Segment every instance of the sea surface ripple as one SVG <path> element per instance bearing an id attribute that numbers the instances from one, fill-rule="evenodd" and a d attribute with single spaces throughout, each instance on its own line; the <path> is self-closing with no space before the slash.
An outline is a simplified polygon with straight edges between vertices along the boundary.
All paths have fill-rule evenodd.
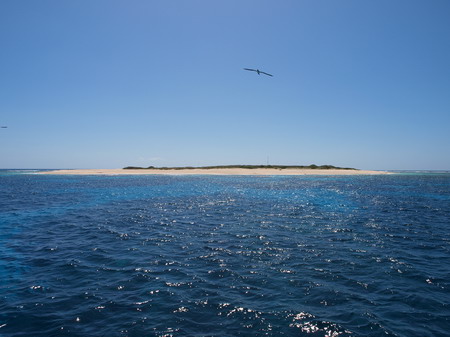
<path id="1" fill-rule="evenodd" d="M 360 336 L 449 336 L 450 329 L 450 174 L 402 174 L 378 176 L 279 176 L 275 177 L 223 176 L 45 176 L 21 172 L 17 174 L 0 173 L 0 336 Z"/>

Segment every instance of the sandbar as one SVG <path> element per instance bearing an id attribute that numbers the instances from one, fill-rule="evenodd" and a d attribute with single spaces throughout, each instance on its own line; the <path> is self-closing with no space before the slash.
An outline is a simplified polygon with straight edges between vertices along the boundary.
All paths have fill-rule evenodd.
<path id="1" fill-rule="evenodd" d="M 109 169 L 74 169 L 56 170 L 39 172 L 38 174 L 55 175 L 249 175 L 262 176 L 285 175 L 344 175 L 376 175 L 391 174 L 391 172 L 383 171 L 360 170 L 344 169 L 292 169 L 288 168 L 284 169 L 268 168 L 256 168 L 252 169 L 240 168 L 219 168 L 215 169 L 194 168 L 190 169 Z"/>

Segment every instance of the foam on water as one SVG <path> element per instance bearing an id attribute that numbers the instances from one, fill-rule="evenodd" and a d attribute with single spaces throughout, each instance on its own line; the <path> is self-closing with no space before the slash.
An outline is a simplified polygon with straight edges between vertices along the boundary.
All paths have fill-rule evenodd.
<path id="1" fill-rule="evenodd" d="M 450 330 L 449 289 L 450 269 L 450 175 L 417 175 L 321 177 L 119 176 L 115 177 L 10 175 L 0 176 L 0 274 L 0 334 L 7 336 L 91 335 L 162 336 L 385 336 L 446 336 Z"/>

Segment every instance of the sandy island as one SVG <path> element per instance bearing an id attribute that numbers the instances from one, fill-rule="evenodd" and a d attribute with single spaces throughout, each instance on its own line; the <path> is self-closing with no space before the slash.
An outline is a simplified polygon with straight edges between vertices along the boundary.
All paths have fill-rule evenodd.
<path id="1" fill-rule="evenodd" d="M 39 172 L 38 174 L 63 175 L 255 175 L 259 176 L 274 175 L 377 175 L 390 174 L 389 172 L 383 171 L 356 170 L 346 169 L 293 169 L 257 168 L 253 169 L 239 168 L 226 168 L 210 169 L 194 168 L 192 169 L 169 169 L 165 170 L 157 169 L 85 169 L 63 170 L 59 170 Z"/>

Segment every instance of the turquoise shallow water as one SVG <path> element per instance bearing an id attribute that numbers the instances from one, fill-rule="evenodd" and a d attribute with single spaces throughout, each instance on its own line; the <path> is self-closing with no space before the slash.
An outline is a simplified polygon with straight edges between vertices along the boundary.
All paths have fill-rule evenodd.
<path id="1" fill-rule="evenodd" d="M 0 336 L 340 336 L 449 336 L 450 325 L 450 175 L 413 173 L 385 176 L 320 177 L 133 176 L 41 176 L 23 172 L 1 171 L 0 176 Z"/>

